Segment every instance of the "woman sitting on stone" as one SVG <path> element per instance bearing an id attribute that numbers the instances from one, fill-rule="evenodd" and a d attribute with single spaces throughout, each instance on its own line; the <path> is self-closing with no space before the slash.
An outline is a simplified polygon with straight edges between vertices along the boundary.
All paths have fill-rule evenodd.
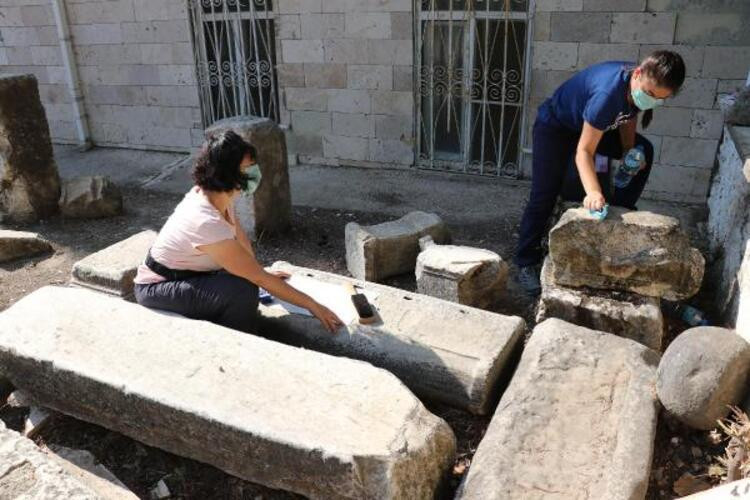
<path id="1" fill-rule="evenodd" d="M 260 286 L 282 300 L 307 309 L 318 318 L 327 330 L 334 332 L 343 324 L 334 313 L 311 298 L 285 283 L 286 273 L 269 273 L 257 262 L 251 243 L 237 221 L 234 204 L 241 191 L 254 192 L 260 181 L 260 172 L 255 149 L 234 132 L 226 131 L 210 137 L 204 144 L 194 164 L 193 179 L 196 185 L 186 194 L 160 231 L 144 263 L 139 268 L 135 280 L 135 297 L 138 303 L 147 307 L 175 312 L 190 318 L 204 320 L 245 332 L 255 332 Z"/>

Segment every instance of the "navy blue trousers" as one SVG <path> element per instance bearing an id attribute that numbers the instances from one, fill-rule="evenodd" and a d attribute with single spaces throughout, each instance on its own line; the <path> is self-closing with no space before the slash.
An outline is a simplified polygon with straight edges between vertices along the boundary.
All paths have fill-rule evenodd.
<path id="1" fill-rule="evenodd" d="M 135 284 L 134 294 L 137 302 L 146 307 L 174 312 L 192 319 L 206 320 L 223 326 L 248 333 L 256 333 L 259 296 L 258 287 L 249 281 L 226 272 L 220 272 L 193 277 L 182 280 L 168 281 L 151 284 Z"/>
<path id="2" fill-rule="evenodd" d="M 575 163 L 575 153 L 580 135 L 565 128 L 537 120 L 534 125 L 533 133 L 532 184 L 529 200 L 524 211 L 519 232 L 519 241 L 514 261 L 520 267 L 539 264 L 543 257 L 542 240 L 559 195 L 570 201 L 582 201 L 585 194 Z M 636 144 L 643 147 L 646 159 L 646 167 L 637 174 L 625 188 L 614 189 L 614 193 L 607 193 L 606 176 L 599 176 L 607 203 L 633 209 L 643 190 L 651 170 L 654 152 L 652 143 L 640 134 L 636 134 Z M 615 129 L 604 134 L 597 148 L 597 153 L 612 158 L 622 158 L 623 153 L 618 130 Z"/>

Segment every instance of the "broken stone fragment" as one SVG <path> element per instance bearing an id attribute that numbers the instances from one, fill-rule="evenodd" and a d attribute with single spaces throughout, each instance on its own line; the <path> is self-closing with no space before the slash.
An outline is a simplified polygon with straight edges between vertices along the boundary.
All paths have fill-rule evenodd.
<path id="1" fill-rule="evenodd" d="M 100 218 L 120 215 L 123 211 L 123 200 L 120 190 L 108 177 L 98 176 L 85 176 L 68 180 L 63 183 L 60 199 L 60 207 L 62 215 L 71 218 Z"/>
<path id="2" fill-rule="evenodd" d="M 644 498 L 648 487 L 658 412 L 654 391 L 658 353 L 627 339 L 573 325 L 557 319 L 549 319 L 536 327 L 527 344 L 513 379 L 503 395 L 487 431 L 479 445 L 467 475 L 457 494 L 456 499 L 488 500 L 542 498 L 583 498 L 605 500 L 624 500 Z"/>
<path id="3" fill-rule="evenodd" d="M 730 411 L 728 405 L 738 405 L 746 391 L 746 384 L 750 370 L 750 344 L 734 332 L 728 329 L 713 327 L 696 327 L 681 333 L 667 348 L 659 364 L 657 390 L 658 397 L 667 411 L 685 424 L 697 429 L 710 430 L 717 426 L 717 420 L 726 416 Z"/>
<path id="4" fill-rule="evenodd" d="M 28 223 L 52 216 L 58 212 L 58 202 L 60 194 L 60 180 L 56 164 L 54 160 L 49 128 L 44 108 L 41 102 L 36 77 L 30 73 L 25 75 L 0 75 L 0 221 L 23 223 Z"/>
<path id="5" fill-rule="evenodd" d="M 436 243 L 448 243 L 450 236 L 447 228 L 438 215 L 417 211 L 410 213 L 399 219 L 371 226 L 362 226 L 353 222 L 348 223 L 345 228 L 346 259 L 348 270 L 355 278 L 370 281 L 379 281 L 386 278 L 414 271 L 418 254 L 420 250 L 419 241 L 423 236 L 430 235 Z"/>
<path id="6" fill-rule="evenodd" d="M 42 238 L 36 233 L 22 231 L 4 230 L 0 230 L 0 262 L 5 262 L 16 259 L 32 257 L 43 253 L 52 251 L 52 246 L 48 241 Z"/>
<path id="7" fill-rule="evenodd" d="M 540 323 L 549 318 L 558 318 L 580 326 L 610 333 L 633 340 L 657 351 L 661 351 L 664 325 L 659 299 L 626 292 L 615 292 L 588 288 L 578 289 L 555 284 L 552 260 L 546 258 L 541 274 L 542 290 L 537 311 L 536 322 Z"/>
<path id="8" fill-rule="evenodd" d="M 138 500 L 137 496 L 133 493 L 113 474 L 88 451 L 68 448 L 51 444 L 47 450 L 49 456 L 64 468 L 66 472 L 77 478 L 100 495 L 96 499 L 109 500 Z"/>
<path id="9" fill-rule="evenodd" d="M 557 284 L 572 287 L 587 286 L 593 288 L 624 291 L 671 300 L 684 300 L 696 294 L 701 285 L 704 272 L 704 259 L 700 252 L 691 246 L 687 235 L 680 230 L 678 221 L 674 218 L 641 211 L 631 211 L 618 207 L 611 207 L 608 218 L 602 221 L 594 220 L 585 208 L 569 209 L 551 231 L 549 238 L 549 254 L 554 266 L 554 279 Z"/>
<path id="10" fill-rule="evenodd" d="M 435 245 L 430 235 L 420 239 L 420 247 L 422 251 L 418 256 L 415 270 L 418 292 L 445 300 L 479 308 L 486 308 L 497 302 L 504 292 L 508 273 L 508 266 L 498 254 L 492 251 L 464 246 L 448 245 Z"/>

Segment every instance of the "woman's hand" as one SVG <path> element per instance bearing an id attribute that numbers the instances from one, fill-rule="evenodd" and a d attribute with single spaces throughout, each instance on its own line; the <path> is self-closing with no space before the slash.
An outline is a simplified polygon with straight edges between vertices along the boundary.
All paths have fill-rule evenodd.
<path id="1" fill-rule="evenodd" d="M 605 198 L 601 192 L 592 192 L 587 194 L 583 201 L 584 207 L 590 210 L 599 211 L 603 208 L 606 202 Z"/>
<path id="2" fill-rule="evenodd" d="M 271 271 L 270 274 L 279 278 L 283 280 L 288 280 L 291 276 L 291 274 L 287 272 L 283 271 Z"/>
<path id="3" fill-rule="evenodd" d="M 344 323 L 339 319 L 337 315 L 324 306 L 316 302 L 309 310 L 317 317 L 326 329 L 331 333 L 335 333 Z"/>

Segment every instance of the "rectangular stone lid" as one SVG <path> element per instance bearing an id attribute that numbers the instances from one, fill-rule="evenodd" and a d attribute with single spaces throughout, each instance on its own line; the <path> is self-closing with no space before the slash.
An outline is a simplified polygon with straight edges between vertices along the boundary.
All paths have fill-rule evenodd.
<path id="1" fill-rule="evenodd" d="M 414 413 L 424 411 L 420 402 L 392 374 L 365 363 L 287 346 L 202 321 L 191 320 L 158 312 L 89 290 L 46 286 L 23 298 L 0 315 L 0 355 L 52 364 L 56 371 L 66 372 L 158 402 L 162 405 L 200 415 L 213 422 L 311 450 L 323 450 L 332 456 L 391 455 L 393 445 L 410 433 L 403 429 Z"/>

